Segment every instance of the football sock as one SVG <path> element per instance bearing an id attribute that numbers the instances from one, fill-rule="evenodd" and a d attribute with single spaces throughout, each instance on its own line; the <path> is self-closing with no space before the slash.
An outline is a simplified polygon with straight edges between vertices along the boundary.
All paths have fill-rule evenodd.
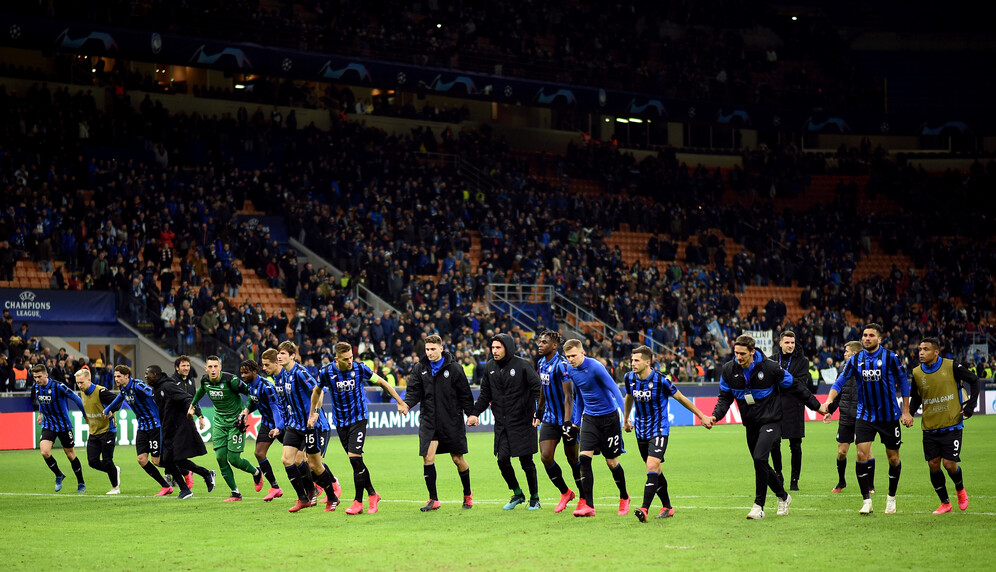
<path id="1" fill-rule="evenodd" d="M 618 465 L 611 470 L 615 482 L 619 490 L 620 499 L 626 499 L 628 496 L 623 466 Z"/>
<path id="2" fill-rule="evenodd" d="M 960 491 L 964 489 L 964 487 L 961 467 L 959 466 L 957 471 L 953 473 L 949 472 L 948 474 L 954 483 L 956 491 Z"/>
<path id="3" fill-rule="evenodd" d="M 902 465 L 900 464 L 894 466 L 890 464 L 889 467 L 889 496 L 895 496 L 897 490 L 901 472 Z"/>
<path id="4" fill-rule="evenodd" d="M 650 507 L 654 497 L 658 491 L 660 474 L 655 472 L 648 472 L 643 497 L 642 508 L 647 509 Z"/>
<path id="5" fill-rule="evenodd" d="M 263 459 L 259 461 L 259 466 L 271 488 L 277 488 L 277 482 L 271 465 L 268 459 L 264 457 Z"/>
<path id="6" fill-rule="evenodd" d="M 525 474 L 530 495 L 531 498 L 538 498 L 538 483 L 537 472 L 533 458 L 531 455 L 519 457 L 520 464 Z"/>
<path id="7" fill-rule="evenodd" d="M 167 473 L 172 476 L 175 482 L 175 486 L 179 488 L 181 493 L 187 492 L 191 491 L 187 486 L 182 472 L 175 463 L 173 463 L 168 465 L 164 468 Z"/>
<path id="8" fill-rule="evenodd" d="M 223 447 L 215 450 L 216 457 L 223 479 L 231 490 L 236 490 L 237 486 L 231 466 L 228 461 L 228 457 L 227 450 Z"/>
<path id="9" fill-rule="evenodd" d="M 247 460 L 242 457 L 240 452 L 232 451 L 227 452 L 227 460 L 232 466 L 252 475 L 255 475 L 257 468 L 254 466 Z"/>
<path id="10" fill-rule="evenodd" d="M 309 499 L 316 494 L 314 478 L 314 475 L 310 468 L 310 467 L 306 460 L 298 465 L 298 470 L 301 476 L 301 481 Z"/>
<path id="11" fill-rule="evenodd" d="M 666 479 L 662 472 L 660 473 L 659 482 L 659 487 L 657 493 L 662 502 L 662 506 L 670 508 L 672 506 L 670 500 L 668 489 L 668 484 Z"/>
<path id="12" fill-rule="evenodd" d="M 505 481 L 509 489 L 513 491 L 520 488 L 509 458 L 498 458 L 498 465 L 501 475 Z"/>
<path id="13" fill-rule="evenodd" d="M 562 471 L 559 465 L 555 461 L 550 467 L 546 467 L 546 471 L 553 484 L 555 485 L 561 494 L 567 493 L 569 489 L 563 477 Z"/>
<path id="14" fill-rule="evenodd" d="M 329 498 L 334 497 L 335 495 L 333 490 L 334 480 L 332 473 L 328 470 L 324 470 L 320 475 L 316 475 L 312 474 L 313 482 L 324 489 Z"/>
<path id="15" fill-rule="evenodd" d="M 935 472 L 930 472 L 930 480 L 935 492 L 942 503 L 949 504 L 949 498 L 946 486 L 946 481 L 943 472 L 939 470 Z"/>
<path id="16" fill-rule="evenodd" d="M 63 474 L 59 468 L 57 462 L 54 457 L 51 456 L 46 459 L 44 459 L 49 469 L 57 476 L 63 476 Z"/>
<path id="17" fill-rule="evenodd" d="M 463 486 L 463 492 L 464 496 L 471 495 L 472 493 L 470 481 L 470 471 L 469 467 L 466 471 L 458 472 Z M 433 479 L 433 490 L 435 490 L 435 482 Z"/>
<path id="18" fill-rule="evenodd" d="M 871 479 L 869 463 L 867 462 L 856 462 L 855 466 L 856 476 L 863 499 L 869 499 L 870 497 L 869 491 Z"/>
<path id="19" fill-rule="evenodd" d="M 309 502 L 310 499 L 306 490 L 303 485 L 303 482 L 300 473 L 300 469 L 299 465 L 291 465 L 285 467 L 286 474 L 291 485 L 294 489 L 298 496 L 299 501 L 304 502 Z"/>
<path id="20" fill-rule="evenodd" d="M 160 486 L 164 488 L 169 487 L 169 485 L 152 462 L 147 462 L 143 468 L 147 474 L 155 480 Z"/>
<path id="21" fill-rule="evenodd" d="M 573 478 L 575 482 L 579 495 L 582 488 L 581 466 L 580 461 L 572 465 L 572 470 Z"/>
<path id="22" fill-rule="evenodd" d="M 361 457 L 348 457 L 353 470 L 353 474 L 355 493 L 354 499 L 357 501 L 362 501 L 363 497 L 363 493 L 366 488 L 365 482 L 367 474 L 366 468 Z"/>
<path id="23" fill-rule="evenodd" d="M 869 471 L 868 483 L 867 485 L 869 492 L 875 488 L 875 469 L 876 465 L 875 458 L 871 458 L 867 460 Z"/>
<path id="24" fill-rule="evenodd" d="M 78 483 L 83 484 L 84 482 L 81 460 L 77 457 L 70 461 L 71 466 Z"/>
<path id="25" fill-rule="evenodd" d="M 581 466 L 581 496 L 588 506 L 593 506 L 593 501 L 592 497 L 593 491 L 593 483 L 592 458 L 581 454 L 579 459 Z"/>
<path id="26" fill-rule="evenodd" d="M 433 463 L 427 465 L 423 465 L 423 471 L 425 482 L 429 496 L 431 500 L 438 500 L 438 494 L 436 486 L 436 469 Z"/>
<path id="27" fill-rule="evenodd" d="M 324 470 L 329 473 L 330 476 L 332 481 L 336 481 L 336 478 L 328 465 L 323 463 Z"/>
<path id="28" fill-rule="evenodd" d="M 840 459 L 836 461 L 837 466 L 838 478 L 838 485 L 846 485 L 846 479 L 845 477 L 847 460 L 846 459 Z"/>

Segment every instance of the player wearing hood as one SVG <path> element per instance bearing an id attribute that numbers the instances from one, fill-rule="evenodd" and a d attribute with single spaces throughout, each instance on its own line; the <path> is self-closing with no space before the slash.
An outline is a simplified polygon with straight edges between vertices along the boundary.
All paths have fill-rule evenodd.
<path id="1" fill-rule="evenodd" d="M 540 509 L 537 474 L 533 456 L 538 450 L 536 428 L 539 424 L 537 409 L 541 388 L 539 377 L 530 361 L 514 355 L 516 345 L 509 334 L 497 334 L 491 340 L 492 358 L 485 365 L 481 383 L 481 390 L 472 415 L 468 417 L 467 424 L 473 426 L 479 422 L 478 416 L 490 406 L 495 419 L 494 438 L 494 452 L 502 475 L 513 495 L 503 509 L 511 510 L 526 500 L 511 464 L 511 457 L 517 457 L 525 474 L 530 494 L 529 510 Z"/>

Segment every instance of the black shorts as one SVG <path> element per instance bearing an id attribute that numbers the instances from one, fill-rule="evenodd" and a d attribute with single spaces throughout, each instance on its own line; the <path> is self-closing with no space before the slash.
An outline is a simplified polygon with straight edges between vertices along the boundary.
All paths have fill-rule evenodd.
<path id="1" fill-rule="evenodd" d="M 940 432 L 923 432 L 923 445 L 925 460 L 929 461 L 939 457 L 943 459 L 956 462 L 960 462 L 960 454 L 962 446 L 962 439 L 963 433 L 962 429 L 957 429 L 953 430 Z"/>
<path id="2" fill-rule="evenodd" d="M 331 430 L 323 430 L 316 428 L 310 430 L 305 435 L 305 452 L 310 455 L 317 454 L 324 456 L 326 451 L 331 434 Z"/>
<path id="3" fill-rule="evenodd" d="M 75 444 L 74 439 L 74 434 L 72 430 L 57 432 L 44 428 L 43 427 L 40 441 L 50 441 L 54 443 L 57 438 L 64 449 L 74 448 Z"/>
<path id="4" fill-rule="evenodd" d="M 313 430 L 301 431 L 290 427 L 286 427 L 283 433 L 283 442 L 284 447 L 291 447 L 300 451 L 305 449 L 307 435 L 313 434 Z"/>
<path id="5" fill-rule="evenodd" d="M 898 450 L 902 444 L 900 422 L 900 420 L 884 422 L 870 422 L 858 419 L 855 424 L 855 443 L 873 442 L 876 435 L 878 435 L 880 440 L 887 450 Z"/>
<path id="6" fill-rule="evenodd" d="M 839 423 L 836 437 L 836 441 L 840 444 L 849 444 L 855 441 L 855 424 L 849 424 Z"/>
<path id="7" fill-rule="evenodd" d="M 650 439 L 637 439 L 638 446 L 642 459 L 646 462 L 649 457 L 653 457 L 663 461 L 668 442 L 668 435 L 662 435 L 656 436 Z"/>
<path id="8" fill-rule="evenodd" d="M 161 427 L 150 430 L 138 430 L 136 434 L 135 444 L 137 456 L 147 453 L 152 457 L 157 458 L 161 456 L 162 434 Z"/>
<path id="9" fill-rule="evenodd" d="M 359 421 L 343 427 L 337 427 L 338 436 L 344 449 L 347 454 L 357 454 L 362 455 L 363 451 L 363 446 L 366 436 L 367 419 Z"/>
<path id="10" fill-rule="evenodd" d="M 261 422 L 257 431 L 257 443 L 270 443 L 277 441 L 283 442 L 284 431 L 282 431 L 275 437 L 270 437 L 269 432 L 275 428 L 273 427 Z"/>
<path id="11" fill-rule="evenodd" d="M 617 458 L 624 452 L 621 426 L 618 414 L 613 412 L 608 414 L 599 416 L 593 416 L 586 414 L 583 417 L 580 435 L 580 447 L 582 451 L 593 451 L 601 454 L 607 459 Z"/>
<path id="12" fill-rule="evenodd" d="M 556 425 L 551 423 L 543 422 L 540 427 L 539 438 L 539 442 L 548 441 L 555 441 L 559 442 L 562 438 L 565 446 L 574 446 L 577 442 L 577 438 L 564 437 L 562 426 Z"/>

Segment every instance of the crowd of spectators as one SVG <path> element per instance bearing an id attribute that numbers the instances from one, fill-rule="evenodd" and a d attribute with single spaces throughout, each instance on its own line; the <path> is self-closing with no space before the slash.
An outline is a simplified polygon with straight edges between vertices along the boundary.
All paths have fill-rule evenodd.
<path id="1" fill-rule="evenodd" d="M 439 332 L 460 360 L 472 364 L 484 359 L 488 338 L 496 331 L 512 331 L 519 347 L 528 349 L 528 333 L 482 303 L 488 282 L 549 284 L 621 333 L 610 339 L 588 338 L 590 351 L 623 372 L 632 345 L 651 340 L 665 347 L 663 359 L 680 379 L 711 379 L 731 340 L 742 330 L 792 328 L 817 359 L 840 359 L 840 344 L 859 335 L 844 313 L 884 323 L 894 346 L 911 360 L 910 346 L 926 335 L 938 335 L 948 350 L 963 358 L 974 334 L 991 332 L 994 262 L 988 208 L 972 202 L 996 180 L 996 163 L 934 176 L 869 151 L 870 190 L 897 199 L 895 212 L 858 216 L 852 190 L 842 184 L 837 202 L 802 213 L 778 212 L 778 202 L 759 198 L 748 207 L 720 200 L 725 193 L 750 192 L 733 181 L 765 181 L 781 173 L 807 176 L 820 158 L 789 149 L 759 151 L 736 176 L 700 167 L 690 169 L 665 152 L 641 161 L 596 143 L 576 146 L 555 161 L 561 180 L 535 175 L 529 161 L 487 130 L 435 133 L 419 128 L 401 137 L 339 119 L 327 133 L 308 126 L 294 129 L 259 112 L 220 117 L 174 114 L 151 102 L 116 101 L 111 112 L 97 110 L 90 95 L 36 86 L 20 97 L 0 92 L 0 175 L 4 187 L 0 233 L 5 278 L 18 257 L 27 256 L 52 272 L 52 288 L 115 290 L 122 315 L 147 326 L 174 351 L 252 357 L 285 338 L 298 340 L 305 365 L 313 368 L 329 358 L 333 341 L 348 340 L 379 367 L 393 368 L 402 380 L 425 332 Z M 345 273 L 341 278 L 307 264 L 245 219 L 234 216 L 246 199 L 286 218 L 289 231 Z M 791 321 L 777 299 L 739 318 L 737 292 L 747 283 L 803 286 L 804 319 Z M 295 299 L 299 308 L 291 317 L 248 300 L 235 303 L 241 283 L 236 260 Z M 854 282 L 852 269 L 872 239 L 911 256 L 920 270 L 897 268 L 888 276 Z M 664 265 L 625 264 L 621 251 L 605 241 L 625 224 L 632 230 L 657 233 L 655 255 Z M 472 192 L 451 170 L 424 158 L 426 149 L 458 153 L 491 174 L 494 188 Z M 603 166 L 608 193 L 585 195 L 570 191 L 571 176 L 590 176 L 590 165 Z M 396 306 L 399 311 L 376 314 L 356 296 L 355 284 L 363 284 Z M 716 229 L 744 246 L 728 267 L 723 247 L 707 229 Z M 471 259 L 472 231 L 478 231 L 483 252 L 476 266 Z M 683 259 L 676 259 L 678 241 L 689 244 Z M 179 260 L 179 277 L 170 269 Z"/>
<path id="2" fill-rule="evenodd" d="M 751 104 L 870 110 L 882 98 L 849 60 L 847 48 L 832 24 L 816 10 L 793 22 L 760 0 L 726 0 L 705 4 L 688 0 L 653 1 L 635 0 L 619 4 L 594 1 L 537 3 L 527 0 L 484 3 L 467 0 L 414 2 L 399 5 L 381 0 L 285 3 L 278 8 L 251 0 L 180 2 L 110 0 L 103 2 L 52 2 L 20 5 L 12 9 L 56 18 L 188 34 L 462 70 L 646 92 L 681 98 Z"/>

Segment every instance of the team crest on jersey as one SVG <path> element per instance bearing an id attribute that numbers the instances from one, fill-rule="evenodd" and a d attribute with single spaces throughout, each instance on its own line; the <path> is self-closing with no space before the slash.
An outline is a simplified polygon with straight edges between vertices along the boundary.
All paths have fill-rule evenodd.
<path id="1" fill-rule="evenodd" d="M 653 388 L 653 383 L 649 383 L 648 385 L 648 389 L 652 390 Z"/>
<path id="2" fill-rule="evenodd" d="M 444 378 L 448 378 L 450 377 L 450 373 L 449 370 L 445 370 L 443 376 L 444 374 Z"/>
<path id="3" fill-rule="evenodd" d="M 764 379 L 764 375 L 763 372 L 759 372 L 758 377 L 759 380 L 763 380 Z"/>
<path id="4" fill-rule="evenodd" d="M 514 368 L 510 370 L 510 376 L 513 377 L 515 376 L 515 370 Z"/>
<path id="5" fill-rule="evenodd" d="M 878 367 L 882 367 L 883 363 L 881 359 L 878 359 L 876 363 Z"/>

